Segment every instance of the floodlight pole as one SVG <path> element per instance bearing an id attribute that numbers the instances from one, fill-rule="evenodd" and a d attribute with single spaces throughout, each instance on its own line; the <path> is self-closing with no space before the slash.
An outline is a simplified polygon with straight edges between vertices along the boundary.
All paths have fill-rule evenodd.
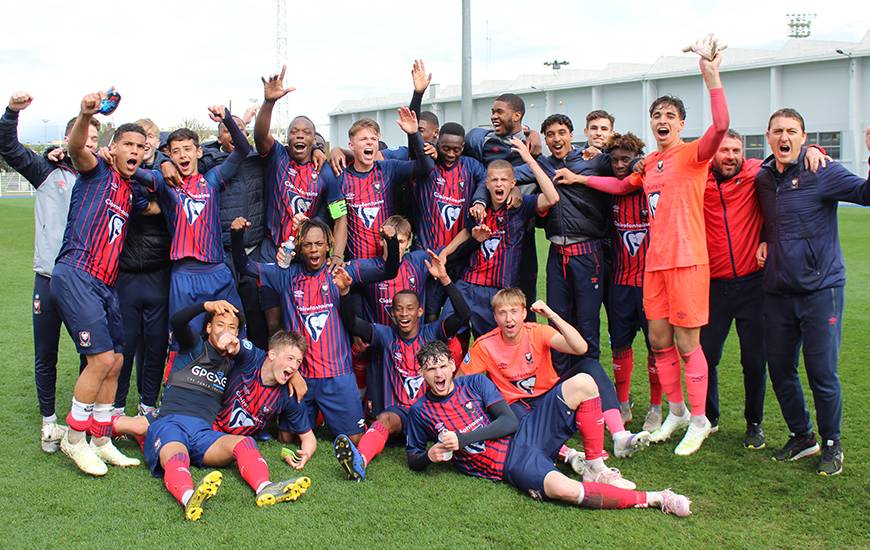
<path id="1" fill-rule="evenodd" d="M 462 0 L 462 72 L 461 95 L 461 116 L 462 124 L 467 132 L 473 126 L 472 115 L 472 95 L 471 54 L 471 17 L 470 12 L 471 4 L 471 0 Z"/>

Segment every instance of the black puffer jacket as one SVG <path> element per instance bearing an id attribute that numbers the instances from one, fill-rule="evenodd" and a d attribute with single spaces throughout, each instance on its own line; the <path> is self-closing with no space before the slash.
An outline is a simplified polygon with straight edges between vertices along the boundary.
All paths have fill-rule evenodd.
<path id="1" fill-rule="evenodd" d="M 171 241 L 170 234 L 163 214 L 151 215 L 136 214 L 130 219 L 128 230 L 120 257 L 120 270 L 129 273 L 142 273 L 156 271 L 170 266 L 169 254 Z M 159 169 L 159 162 L 167 157 L 158 152 L 154 165 L 142 165 L 144 169 Z M 156 200 L 156 194 L 152 193 L 148 200 Z"/>

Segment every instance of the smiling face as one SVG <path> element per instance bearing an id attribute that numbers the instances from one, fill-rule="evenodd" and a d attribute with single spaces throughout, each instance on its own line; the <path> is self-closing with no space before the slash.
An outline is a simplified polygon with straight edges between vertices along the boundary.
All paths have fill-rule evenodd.
<path id="1" fill-rule="evenodd" d="M 206 326 L 206 331 L 209 343 L 219 351 L 226 352 L 225 346 L 221 341 L 222 336 L 226 335 L 237 338 L 239 329 L 239 318 L 232 313 L 215 314 Z"/>
<path id="2" fill-rule="evenodd" d="M 635 158 L 635 154 L 631 151 L 619 148 L 611 150 L 610 155 L 610 165 L 615 177 L 622 179 L 629 175 L 631 161 Z"/>
<path id="3" fill-rule="evenodd" d="M 801 147 L 805 144 L 807 136 L 799 120 L 795 118 L 784 116 L 777 116 L 770 121 L 766 135 L 769 146 L 775 158 L 777 166 L 781 171 L 784 166 L 794 163 L 800 155 Z"/>
<path id="4" fill-rule="evenodd" d="M 319 227 L 312 227 L 307 231 L 298 245 L 304 263 L 306 268 L 312 271 L 317 271 L 322 267 L 328 258 L 329 246 L 327 236 L 323 230 Z"/>
<path id="5" fill-rule="evenodd" d="M 521 113 L 512 109 L 507 102 L 501 101 L 495 101 L 491 109 L 491 121 L 495 134 L 502 137 L 512 135 L 518 132 L 521 126 L 522 117 Z"/>
<path id="6" fill-rule="evenodd" d="M 364 127 L 356 131 L 356 133 L 350 138 L 349 147 L 354 156 L 354 164 L 357 169 L 365 171 L 371 169 L 375 160 L 375 156 L 379 149 L 380 134 L 372 128 Z"/>
<path id="7" fill-rule="evenodd" d="M 133 176 L 136 170 L 141 164 L 143 160 L 145 149 L 145 136 L 137 132 L 125 132 L 116 137 L 110 147 L 110 150 L 114 156 L 114 168 L 123 178 L 129 178 Z"/>
<path id="8" fill-rule="evenodd" d="M 151 164 L 154 162 L 156 153 L 160 142 L 160 136 L 159 129 L 154 126 L 145 126 L 146 135 L 143 164 Z"/>
<path id="9" fill-rule="evenodd" d="M 544 136 L 545 142 L 552 155 L 557 159 L 563 159 L 567 156 L 571 149 L 571 144 L 573 140 L 573 132 L 565 124 L 559 123 L 553 123 L 545 129 Z"/>
<path id="10" fill-rule="evenodd" d="M 414 294 L 408 293 L 397 293 L 392 300 L 392 313 L 397 331 L 401 337 L 406 339 L 414 337 L 419 330 L 419 322 L 425 312 L 418 299 Z"/>
<path id="11" fill-rule="evenodd" d="M 494 166 L 495 162 L 487 169 L 487 175 L 486 186 L 490 194 L 491 202 L 494 209 L 500 208 L 506 201 L 516 183 L 512 167 L 508 166 Z"/>
<path id="12" fill-rule="evenodd" d="M 513 341 L 517 339 L 524 324 L 527 313 L 526 308 L 520 303 L 514 302 L 499 303 L 493 308 L 493 312 L 496 323 L 500 330 L 503 338 L 508 341 Z"/>
<path id="13" fill-rule="evenodd" d="M 302 117 L 297 117 L 292 121 L 288 131 L 288 141 L 287 145 L 290 155 L 297 163 L 304 164 L 310 160 L 315 142 L 315 128 L 312 122 L 306 118 Z"/>
<path id="14" fill-rule="evenodd" d="M 727 135 L 722 141 L 713 159 L 713 170 L 726 179 L 734 177 L 740 170 L 744 161 L 743 146 L 741 140 Z"/>
<path id="15" fill-rule="evenodd" d="M 441 397 L 449 395 L 454 389 L 453 373 L 457 370 L 453 359 L 447 355 L 439 355 L 431 359 L 420 365 L 420 370 L 426 384 L 431 392 L 435 395 Z"/>
<path id="16" fill-rule="evenodd" d="M 463 137 L 450 134 L 441 134 L 438 139 L 437 147 L 438 151 L 438 159 L 441 164 L 448 168 L 452 167 L 460 157 L 464 149 L 465 141 Z"/>
<path id="17" fill-rule="evenodd" d="M 270 349 L 268 355 L 271 364 L 272 374 L 277 384 L 283 385 L 287 384 L 292 376 L 297 372 L 303 361 L 304 357 L 302 350 L 295 346 L 291 345 L 286 345 Z"/>
<path id="18" fill-rule="evenodd" d="M 588 121 L 583 133 L 587 137 L 588 144 L 597 148 L 603 150 L 608 140 L 613 133 L 613 126 L 611 122 L 608 118 L 598 118 Z"/>
<path id="19" fill-rule="evenodd" d="M 685 120 L 681 118 L 679 110 L 676 105 L 666 102 L 660 102 L 653 110 L 650 120 L 650 126 L 653 134 L 656 140 L 658 149 L 662 151 L 680 142 L 680 133 L 683 129 L 685 125 Z"/>
<path id="20" fill-rule="evenodd" d="M 202 156 L 203 153 L 201 147 L 195 143 L 192 139 L 173 140 L 168 145 L 170 158 L 173 162 L 182 176 L 187 177 L 197 173 L 198 167 L 198 161 Z"/>

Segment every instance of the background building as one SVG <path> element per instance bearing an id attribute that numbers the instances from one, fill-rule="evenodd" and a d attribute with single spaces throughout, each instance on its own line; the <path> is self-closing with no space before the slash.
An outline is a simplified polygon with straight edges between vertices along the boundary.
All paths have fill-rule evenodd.
<path id="1" fill-rule="evenodd" d="M 823 145 L 830 154 L 858 174 L 866 173 L 867 152 L 864 145 L 864 129 L 870 125 L 870 34 L 870 30 L 859 43 L 791 39 L 778 51 L 733 48 L 726 50 L 722 69 L 733 129 L 744 135 L 747 156 L 763 158 L 770 153 L 763 136 L 769 115 L 779 107 L 797 108 L 805 117 L 809 141 Z M 688 119 L 682 136 L 689 138 L 699 137 L 711 121 L 708 96 L 694 56 L 662 56 L 653 64 L 612 63 L 599 70 L 559 70 L 546 75 L 523 75 L 512 81 L 484 81 L 473 88 L 474 125 L 488 125 L 490 108 L 494 98 L 504 92 L 516 93 L 526 101 L 525 123 L 536 130 L 547 114 L 564 113 L 571 117 L 575 125 L 575 139 L 582 140 L 586 112 L 603 108 L 615 116 L 617 131 L 631 131 L 643 137 L 647 144 L 654 143 L 648 124 L 648 108 L 653 99 L 664 94 L 677 95 L 685 101 Z M 405 94 L 343 101 L 330 114 L 330 140 L 333 145 L 346 145 L 348 127 L 361 117 L 372 117 L 381 125 L 384 141 L 393 146 L 407 143 L 404 135 L 394 122 L 396 108 L 410 101 L 411 88 Z M 423 109 L 434 111 L 442 122 L 461 120 L 459 85 L 441 88 L 433 83 L 424 99 Z"/>

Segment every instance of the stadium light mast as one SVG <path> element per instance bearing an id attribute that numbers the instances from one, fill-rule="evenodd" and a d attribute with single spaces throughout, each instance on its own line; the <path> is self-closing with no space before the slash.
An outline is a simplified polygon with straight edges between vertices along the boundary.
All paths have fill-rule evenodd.
<path id="1" fill-rule="evenodd" d="M 275 0 L 276 15 L 275 18 L 275 50 L 276 62 L 274 67 L 276 74 L 280 72 L 280 67 L 287 62 L 288 56 L 288 45 L 287 22 L 286 0 Z M 277 127 L 280 136 L 286 129 L 288 122 L 288 101 L 279 101 L 276 106 L 274 122 Z"/>
<path id="2" fill-rule="evenodd" d="M 810 36 L 811 32 L 811 22 L 816 17 L 816 13 L 794 13 L 792 14 L 787 14 L 789 30 L 788 37 L 791 38 L 806 38 Z"/>
<path id="3" fill-rule="evenodd" d="M 470 8 L 471 0 L 462 0 L 462 73 L 461 96 L 461 114 L 462 124 L 467 132 L 473 125 L 472 115 L 471 48 L 471 21 Z"/>
<path id="4" fill-rule="evenodd" d="M 560 62 L 557 58 L 552 61 L 548 61 L 544 62 L 544 66 L 550 66 L 554 72 L 560 70 L 564 66 L 570 64 L 570 62 L 566 60 Z"/>

